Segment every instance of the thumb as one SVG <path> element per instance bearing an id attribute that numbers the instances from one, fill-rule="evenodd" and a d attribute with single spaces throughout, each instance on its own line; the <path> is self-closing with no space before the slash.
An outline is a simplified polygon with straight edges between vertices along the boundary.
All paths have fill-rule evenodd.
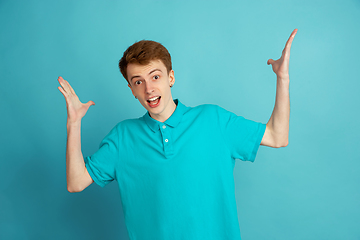
<path id="1" fill-rule="evenodd" d="M 267 62 L 267 65 L 273 64 L 275 61 L 273 59 L 269 59 Z"/>
<path id="2" fill-rule="evenodd" d="M 86 106 L 89 107 L 92 105 L 94 105 L 96 104 L 92 101 L 90 101 L 86 103 Z"/>

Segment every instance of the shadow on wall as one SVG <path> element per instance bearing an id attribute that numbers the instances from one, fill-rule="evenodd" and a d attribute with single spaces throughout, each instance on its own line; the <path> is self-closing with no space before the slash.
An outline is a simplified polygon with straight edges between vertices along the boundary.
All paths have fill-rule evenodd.
<path id="1" fill-rule="evenodd" d="M 7 184 L 1 195 L 0 239 L 117 239 L 128 239 L 122 211 L 121 199 L 116 184 L 111 184 L 103 190 L 94 184 L 84 191 L 80 193 L 71 193 L 67 192 L 66 185 L 65 166 L 61 166 L 61 169 L 56 169 L 48 163 L 49 157 L 39 154 L 31 158 L 23 165 L 16 170 L 11 182 Z M 48 171 L 53 168 L 55 171 Z"/>

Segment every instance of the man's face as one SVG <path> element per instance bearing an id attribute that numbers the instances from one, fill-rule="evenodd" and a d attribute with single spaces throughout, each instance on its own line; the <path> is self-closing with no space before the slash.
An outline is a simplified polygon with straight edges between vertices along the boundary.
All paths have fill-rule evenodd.
<path id="1" fill-rule="evenodd" d="M 139 100 L 143 107 L 149 111 L 151 117 L 161 122 L 163 122 L 168 119 L 177 107 L 172 98 L 170 85 L 171 86 L 175 83 L 174 72 L 172 69 L 168 75 L 165 65 L 159 60 L 152 60 L 148 65 L 128 64 L 127 69 L 127 74 L 130 87 L 134 96 Z"/>

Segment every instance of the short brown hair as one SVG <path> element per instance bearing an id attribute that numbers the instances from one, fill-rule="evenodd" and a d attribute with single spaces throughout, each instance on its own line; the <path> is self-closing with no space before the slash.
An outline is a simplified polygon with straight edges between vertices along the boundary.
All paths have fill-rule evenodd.
<path id="1" fill-rule="evenodd" d="M 128 81 L 127 76 L 127 68 L 128 64 L 133 63 L 143 65 L 147 65 L 150 61 L 155 60 L 161 60 L 167 69 L 168 73 L 172 70 L 171 56 L 166 48 L 161 44 L 157 42 L 148 40 L 142 40 L 131 45 L 124 53 L 123 56 L 120 60 L 119 65 L 120 70 L 125 79 Z"/>

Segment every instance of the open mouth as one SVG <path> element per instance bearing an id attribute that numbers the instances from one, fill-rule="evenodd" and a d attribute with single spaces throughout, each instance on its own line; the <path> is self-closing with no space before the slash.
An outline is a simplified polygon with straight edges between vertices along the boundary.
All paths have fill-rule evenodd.
<path id="1" fill-rule="evenodd" d="M 148 101 L 150 107 L 156 107 L 158 106 L 160 102 L 161 96 L 158 96 L 147 100 L 147 103 Z"/>

